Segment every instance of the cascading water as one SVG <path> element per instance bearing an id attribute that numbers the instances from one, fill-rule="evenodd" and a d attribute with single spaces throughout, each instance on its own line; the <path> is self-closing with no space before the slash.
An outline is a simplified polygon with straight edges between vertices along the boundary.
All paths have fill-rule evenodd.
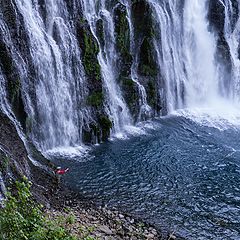
<path id="1" fill-rule="evenodd" d="M 85 18 L 87 19 L 95 38 L 97 39 L 100 49 L 98 56 L 98 60 L 101 67 L 102 76 L 104 81 L 104 88 L 107 98 L 105 103 L 105 107 L 108 114 L 113 122 L 113 133 L 118 134 L 122 132 L 124 126 L 130 125 L 132 121 L 129 112 L 128 108 L 121 94 L 121 92 L 117 84 L 116 85 L 116 80 L 119 75 L 116 68 L 117 55 L 116 48 L 116 42 L 114 32 L 114 25 L 112 13 L 113 9 L 109 10 L 106 6 L 107 4 L 105 0 L 99 1 L 98 6 L 93 0 L 89 1 L 82 0 L 82 2 Z M 103 22 L 104 42 L 105 42 L 104 46 L 101 46 L 100 41 L 97 36 L 97 28 L 96 24 L 100 18 Z"/>
<path id="2" fill-rule="evenodd" d="M 239 81 L 240 77 L 240 67 L 239 50 L 239 46 L 240 24 L 240 17 L 238 16 L 239 17 L 234 16 L 234 8 L 232 3 L 230 0 L 227 0 L 223 1 L 219 1 L 224 5 L 225 13 L 225 20 L 224 31 L 224 35 L 229 47 L 232 63 L 231 61 L 232 67 L 232 72 L 231 81 L 230 96 L 231 100 L 236 103 L 239 103 L 240 97 L 240 85 Z M 237 10 L 240 11 L 240 9 Z"/>
<path id="3" fill-rule="evenodd" d="M 104 99 L 104 110 L 113 124 L 113 135 L 123 132 L 125 127 L 133 123 L 129 109 L 123 96 L 132 94 L 132 92 L 122 93 L 118 81 L 120 74 L 117 62 L 119 58 L 116 40 L 114 10 L 117 6 L 115 2 L 102 0 L 97 2 L 93 0 L 89 1 L 81 0 L 67 3 L 61 0 L 56 3 L 47 0 L 44 4 L 37 1 L 25 1 L 15 0 L 12 6 L 17 17 L 15 22 L 17 31 L 21 28 L 25 35 L 24 42 L 25 46 L 18 47 L 10 30 L 13 26 L 4 22 L 4 13 L 1 14 L 1 31 L 4 36 L 2 40 L 7 47 L 16 69 L 21 86 L 21 93 L 24 103 L 24 108 L 28 115 L 27 122 L 31 129 L 28 133 L 37 146 L 43 151 L 55 148 L 81 145 L 83 137 L 83 126 L 98 120 L 93 116 L 92 109 L 86 104 L 89 93 L 88 83 L 82 62 L 83 58 L 77 37 L 75 21 L 80 21 L 81 17 L 74 19 L 78 14 L 87 20 L 91 31 L 99 47 L 98 60 L 101 70 Z M 227 0 L 218 1 L 224 6 L 225 14 L 224 36 L 230 50 L 232 70 L 230 78 L 228 82 L 229 88 L 224 87 L 222 76 L 221 64 L 216 57 L 218 41 L 217 36 L 209 27 L 210 23 L 207 18 L 209 1 L 205 0 L 182 1 L 172 0 L 166 1 L 148 0 L 151 10 L 152 26 L 154 30 L 153 39 L 155 56 L 159 71 L 156 78 L 162 83 L 158 85 L 159 89 L 151 89 L 152 94 L 159 97 L 163 108 L 167 108 L 164 112 L 171 112 L 180 108 L 189 108 L 212 104 L 220 99 L 239 102 L 239 39 L 238 41 L 240 19 L 232 19 L 236 10 L 236 1 L 233 8 L 233 1 Z M 131 79 L 138 88 L 139 94 L 133 99 L 140 103 L 132 106 L 139 107 L 140 118 L 136 121 L 142 121 L 141 115 L 150 115 L 154 105 L 149 106 L 149 100 L 148 77 L 141 78 L 139 74 L 139 42 L 143 41 L 145 32 L 136 43 L 135 29 L 139 32 L 138 27 L 133 19 L 134 4 L 139 4 L 126 0 L 121 0 L 121 4 L 125 5 L 130 32 L 130 53 L 133 59 L 129 76 L 123 76 Z M 7 105 L 6 94 L 2 91 L 1 103 L 3 107 Z M 102 21 L 103 32 L 100 40 L 98 33 L 99 20 Z M 1 73 L 1 87 L 5 88 L 6 77 Z M 23 56 L 22 49 L 27 49 L 27 57 Z M 70 3 L 72 9 L 68 8 Z"/>
<path id="4" fill-rule="evenodd" d="M 218 236 L 229 236 L 228 231 L 233 233 L 238 237 L 230 239 L 239 239 L 239 195 L 238 179 L 239 175 L 239 108 L 232 109 L 232 105 L 240 104 L 240 45 L 239 41 L 240 29 L 240 3 L 236 0 L 155 0 L 138 1 L 124 0 L 119 1 L 95 0 L 24 0 L 13 0 L 6 4 L 0 0 L 0 50 L 4 55 L 0 57 L 0 111 L 4 112 L 16 126 L 19 134 L 24 139 L 22 128 L 14 115 L 14 102 L 10 96 L 22 98 L 24 107 L 18 109 L 26 112 L 29 138 L 44 152 L 54 149 L 74 147 L 82 145 L 84 141 L 91 143 L 101 141 L 104 126 L 108 130 L 113 122 L 112 135 L 121 135 L 140 112 L 139 122 L 147 115 L 152 116 L 151 111 L 169 113 L 184 108 L 191 109 L 179 111 L 181 116 L 165 118 L 153 122 L 157 127 L 150 131 L 147 137 L 139 137 L 120 142 L 108 143 L 102 149 L 96 148 L 94 163 L 88 159 L 83 163 L 75 161 L 61 161 L 68 166 L 72 164 L 72 171 L 68 174 L 70 184 L 82 182 L 82 189 L 89 187 L 89 192 L 96 191 L 92 196 L 107 199 L 113 203 L 142 211 L 154 221 L 161 221 L 164 211 L 166 219 L 175 219 L 174 223 L 184 229 L 183 235 L 195 224 L 194 240 L 200 234 L 209 239 L 214 235 L 215 228 L 219 230 Z M 79 39 L 86 33 L 86 37 L 98 45 L 93 52 L 99 56 L 89 57 L 89 62 L 97 60 L 92 66 L 101 66 L 101 76 L 93 81 L 87 72 L 84 60 L 86 48 L 84 39 Z M 118 34 L 116 21 L 126 16 L 129 26 L 123 30 L 130 40 L 130 59 L 125 66 L 123 54 L 118 51 Z M 209 16 L 211 2 L 221 5 L 215 11 L 222 14 L 223 29 L 215 30 Z M 143 30 L 142 24 L 137 25 L 143 15 L 147 16 L 148 22 Z M 154 59 L 150 59 L 147 65 L 141 58 L 152 54 Z M 0 188 L 5 192 L 5 187 L 2 182 L 3 175 L 0 171 Z M 155 60 L 158 66 L 153 69 L 148 67 Z M 213 128 L 220 118 L 220 130 Z M 202 124 L 197 124 L 187 120 L 188 112 L 191 119 Z M 101 94 L 102 99 L 94 99 L 96 92 Z M 102 25 L 102 35 L 99 36 L 99 21 Z M 119 65 L 127 67 L 122 73 Z M 139 66 L 147 66 L 143 73 Z M 0 142 L 0 151 L 6 152 Z M 210 213 L 206 216 L 206 205 Z M 119 12 L 127 15 L 118 17 Z M 230 115 L 226 115 L 225 111 L 229 109 Z M 121 37 L 128 41 L 124 33 Z M 95 137 L 98 141 L 92 141 L 91 137 Z M 98 188 L 91 188 L 95 185 L 100 184 Z M 79 175 L 80 171 L 89 173 Z"/>
<path id="5" fill-rule="evenodd" d="M 182 61 L 183 51 L 182 47 L 183 45 L 182 29 L 183 29 L 181 16 L 179 16 L 178 11 L 178 1 L 170 0 L 172 1 L 164 1 L 161 3 L 157 1 L 153 0 L 149 1 L 153 10 L 153 18 L 156 22 L 159 27 L 158 32 L 160 34 L 155 37 L 155 46 L 157 53 L 157 57 L 158 63 L 165 80 L 166 90 L 167 111 L 170 112 L 178 108 L 183 108 L 183 99 L 182 99 L 184 88 L 184 84 L 186 81 L 186 77 L 184 71 L 184 62 Z"/>
<path id="6" fill-rule="evenodd" d="M 36 4 L 32 4 L 31 1 L 17 1 L 17 6 L 24 18 L 25 27 L 30 39 L 29 45 L 32 58 L 37 74 L 35 86 L 37 99 L 35 112 L 31 112 L 29 116 L 34 119 L 32 136 L 34 140 L 40 144 L 40 148 L 44 150 L 50 149 L 56 147 L 64 147 L 77 145 L 81 145 L 81 121 L 86 117 L 84 108 L 80 111 L 76 111 L 78 105 L 84 97 L 85 93 L 84 80 L 82 70 L 80 53 L 75 36 L 72 32 L 68 17 L 67 8 L 62 0 L 57 5 L 50 2 L 46 4 L 47 16 L 47 26 L 46 28 L 41 17 Z"/>
<path id="7" fill-rule="evenodd" d="M 80 53 L 75 36 L 71 31 L 71 28 L 65 4 L 62 0 L 57 5 L 52 2 L 45 3 L 47 17 L 45 27 L 44 20 L 41 16 L 38 4 L 27 1 L 16 1 L 17 10 L 23 17 L 25 30 L 29 40 L 27 47 L 30 49 L 31 63 L 36 75 L 34 80 L 27 76 L 25 71 L 19 72 L 23 94 L 28 115 L 28 124 L 31 125 L 31 137 L 35 143 L 41 150 L 45 151 L 53 148 L 80 145 L 82 140 L 81 133 L 83 121 L 87 122 L 89 115 L 83 104 L 86 94 L 86 85 L 84 80 Z M 14 63 L 18 69 L 24 68 L 28 68 L 27 63 L 23 61 L 20 62 L 13 56 Z M 9 40 L 4 43 L 11 48 L 14 44 Z M 31 95 L 35 95 L 34 100 Z"/>
<path id="8" fill-rule="evenodd" d="M 131 51 L 131 55 L 134 56 L 133 63 L 131 69 L 131 77 L 133 81 L 137 84 L 140 95 L 139 102 L 140 107 L 140 111 L 138 119 L 138 121 L 141 121 L 142 117 L 142 115 L 149 116 L 151 115 L 152 110 L 150 106 L 148 105 L 147 100 L 147 95 L 146 91 L 144 87 L 139 81 L 138 71 L 137 70 L 139 62 L 139 58 L 135 44 L 134 31 L 133 21 L 131 13 L 131 8 L 129 2 L 126 0 L 125 1 L 123 0 L 122 3 L 125 7 L 126 5 L 127 13 L 127 17 L 129 25 L 130 31 L 130 37 Z"/>
<path id="9" fill-rule="evenodd" d="M 184 63 L 187 79 L 185 83 L 186 95 L 186 107 L 198 106 L 202 104 L 208 104 L 212 102 L 212 100 L 216 99 L 218 95 L 218 81 L 219 77 L 217 72 L 215 59 L 216 45 L 216 40 L 213 34 L 208 31 L 207 12 L 207 1 L 191 1 L 187 0 L 185 4 L 184 19 L 184 41 L 183 45 Z"/>
<path id="10" fill-rule="evenodd" d="M 162 3 L 152 0 L 150 2 L 155 13 L 153 13 L 159 27 L 160 37 L 155 39 L 155 47 L 158 53 L 158 59 L 159 67 L 166 82 L 167 100 L 169 112 L 179 108 L 197 106 L 208 103 L 218 95 L 218 78 L 215 60 L 216 40 L 213 33 L 208 32 L 207 11 L 207 1 L 198 0 L 192 1 L 185 1 L 183 10 L 181 10 L 180 1 L 165 1 Z"/>

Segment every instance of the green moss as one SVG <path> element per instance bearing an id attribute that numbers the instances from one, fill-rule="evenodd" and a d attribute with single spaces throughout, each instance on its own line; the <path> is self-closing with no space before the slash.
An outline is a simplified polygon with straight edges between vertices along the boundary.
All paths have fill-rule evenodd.
<path id="1" fill-rule="evenodd" d="M 99 115 L 99 119 L 98 121 L 101 129 L 102 135 L 102 140 L 105 141 L 110 137 L 110 133 L 111 129 L 113 126 L 113 124 L 111 120 L 105 115 L 101 115 L 100 117 Z"/>
<path id="2" fill-rule="evenodd" d="M 152 11 L 149 2 L 146 0 L 135 0 L 133 1 L 132 2 L 132 7 L 131 5 L 132 14 L 134 25 L 135 36 L 138 40 L 140 37 L 140 40 L 143 36 L 150 37 L 152 36 L 154 32 L 154 28 L 152 18 Z"/>
<path id="3" fill-rule="evenodd" d="M 157 95 L 154 85 L 155 84 L 151 81 L 149 81 L 148 84 L 147 91 L 149 105 L 153 106 L 155 103 Z"/>
<path id="4" fill-rule="evenodd" d="M 135 84 L 133 80 L 129 78 L 122 78 L 122 84 L 127 87 L 132 88 L 133 88 Z"/>
<path id="5" fill-rule="evenodd" d="M 103 105 L 104 96 L 102 92 L 96 92 L 92 93 L 92 94 L 88 96 L 87 100 L 87 104 L 90 106 L 97 107 L 99 107 Z"/>
<path id="6" fill-rule="evenodd" d="M 17 81 L 9 81 L 8 84 L 8 91 L 10 102 L 13 103 L 17 101 L 18 101 L 20 94 L 21 84 L 19 79 L 15 80 Z"/>
<path id="7" fill-rule="evenodd" d="M 127 65 L 128 70 L 123 68 L 122 69 L 122 70 L 129 71 L 129 67 L 131 66 L 132 58 L 131 54 L 130 53 L 130 31 L 129 24 L 127 18 L 127 12 L 126 7 L 120 4 L 119 3 L 115 9 L 114 15 L 115 17 L 115 27 L 116 43 L 119 54 L 124 63 L 124 65 Z"/>
<path id="8" fill-rule="evenodd" d="M 86 31 L 84 34 L 84 40 L 85 48 L 83 56 L 83 63 L 86 73 L 90 76 L 95 76 L 96 79 L 99 80 L 101 79 L 101 71 L 100 66 L 97 60 L 97 55 L 99 51 L 99 48 L 97 43 L 93 36 L 89 35 Z"/>
<path id="9" fill-rule="evenodd" d="M 85 71 L 89 79 L 96 85 L 96 82 L 101 82 L 101 70 L 100 66 L 98 62 L 98 58 L 97 57 L 99 52 L 99 48 L 98 43 L 91 31 L 90 27 L 86 19 L 81 19 L 78 24 L 77 31 L 77 36 L 81 50 L 82 50 L 82 60 Z"/>
<path id="10" fill-rule="evenodd" d="M 96 24 L 97 34 L 97 36 L 102 47 L 103 48 L 105 44 L 104 34 L 104 30 L 103 21 L 102 19 L 99 19 Z"/>
<path id="11" fill-rule="evenodd" d="M 109 136 L 110 138 L 110 133 L 112 126 L 113 128 L 113 124 L 106 114 L 104 113 L 99 113 L 99 115 L 97 117 L 97 121 L 95 122 L 90 123 L 88 129 L 85 129 L 83 133 L 83 136 L 84 142 L 89 143 L 100 143 L 100 142 L 108 140 Z"/>
<path id="12" fill-rule="evenodd" d="M 157 75 L 157 71 L 156 68 L 155 68 L 152 66 L 146 65 L 142 65 L 140 71 L 142 75 L 147 76 L 155 76 Z"/>
<path id="13" fill-rule="evenodd" d="M 10 158 L 8 156 L 4 156 L 2 153 L 0 156 L 1 157 L 0 160 L 0 171 L 5 172 L 7 171 L 5 170 L 7 170 L 10 163 Z"/>
<path id="14" fill-rule="evenodd" d="M 151 39 L 147 37 L 143 40 L 140 50 L 140 54 L 138 70 L 140 74 L 144 76 L 148 76 L 155 77 L 157 74 L 158 73 L 156 61 L 155 61 L 153 52 L 152 51 L 152 39 Z"/>
<path id="15" fill-rule="evenodd" d="M 139 108 L 139 98 L 140 98 L 139 94 L 139 90 L 137 84 L 130 78 L 124 77 L 120 77 L 119 81 L 122 89 L 124 98 L 128 106 L 132 116 L 135 118 L 138 116 Z"/>
<path id="16" fill-rule="evenodd" d="M 103 115 L 99 117 L 99 123 L 102 128 L 106 130 L 110 130 L 113 126 L 112 122 L 111 121 L 107 116 Z"/>

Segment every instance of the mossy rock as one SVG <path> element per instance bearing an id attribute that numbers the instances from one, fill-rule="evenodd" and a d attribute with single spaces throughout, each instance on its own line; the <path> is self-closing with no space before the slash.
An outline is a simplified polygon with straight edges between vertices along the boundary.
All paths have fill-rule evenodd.
<path id="1" fill-rule="evenodd" d="M 10 162 L 10 158 L 7 156 L 0 150 L 0 173 L 3 172 L 1 173 L 6 174 L 7 172 L 7 170 L 9 166 Z"/>
<path id="2" fill-rule="evenodd" d="M 89 84 L 90 91 L 101 91 L 102 89 L 101 67 L 98 61 L 99 46 L 97 41 L 91 32 L 90 28 L 86 20 L 83 19 L 78 23 L 77 28 L 77 37 L 80 47 L 82 51 L 82 58 L 83 66 L 87 75 Z"/>
<path id="3" fill-rule="evenodd" d="M 6 80 L 6 85 L 7 95 L 8 99 L 17 118 L 21 123 L 23 127 L 25 126 L 26 114 L 24 107 L 24 105 L 21 93 L 21 83 L 20 79 L 18 75 L 18 71 L 12 58 L 10 50 L 6 45 L 0 38 L 0 54 L 3 58 L 0 58 L 0 66 Z"/>
<path id="4" fill-rule="evenodd" d="M 148 103 L 156 113 L 156 115 L 160 115 L 159 114 L 162 109 L 162 107 L 160 101 L 160 97 L 158 91 L 158 86 L 154 81 L 150 79 L 147 84 L 146 90 L 147 94 L 147 101 Z"/>
<path id="5" fill-rule="evenodd" d="M 100 143 L 104 141 L 107 141 L 110 136 L 111 130 L 113 126 L 113 124 L 106 114 L 104 113 L 98 115 L 97 120 L 98 121 L 94 122 L 91 123 L 83 129 L 83 139 L 84 143 L 94 144 L 96 143 Z"/>
<path id="6" fill-rule="evenodd" d="M 128 75 L 130 72 L 132 61 L 132 57 L 130 53 L 130 29 L 129 24 L 127 18 L 127 11 L 125 6 L 120 3 L 116 5 L 114 12 L 115 33 L 117 49 L 119 53 L 121 59 L 120 60 L 121 64 L 120 64 L 122 75 Z"/>
<path id="7" fill-rule="evenodd" d="M 99 107 L 103 105 L 104 97 L 103 93 L 101 92 L 96 92 L 92 93 L 92 94 L 88 96 L 87 100 L 87 104 L 90 106 L 97 107 Z"/>
<path id="8" fill-rule="evenodd" d="M 122 78 L 121 82 L 122 80 L 122 85 L 125 87 L 133 88 L 135 84 L 135 82 L 130 78 Z"/>
<path id="9" fill-rule="evenodd" d="M 130 78 L 124 77 L 120 77 L 120 80 L 119 80 L 123 94 L 125 100 L 134 119 L 137 120 L 137 118 L 139 114 L 139 98 L 140 98 L 139 94 L 139 90 L 137 84 Z"/>
<path id="10" fill-rule="evenodd" d="M 112 121 L 107 117 L 109 116 L 104 115 L 100 115 L 98 120 L 100 128 L 101 128 L 102 136 L 102 140 L 104 141 L 108 140 L 109 136 L 110 138 L 110 133 L 113 126 L 113 125 Z"/>
<path id="11" fill-rule="evenodd" d="M 21 83 L 19 79 L 18 79 L 14 81 L 9 79 L 7 83 L 7 89 L 8 97 L 12 107 L 13 111 L 20 122 L 24 130 L 26 125 L 27 114 L 25 111 L 24 103 L 22 98 L 21 87 Z"/>
<path id="12" fill-rule="evenodd" d="M 83 52 L 83 63 L 85 70 L 88 75 L 95 75 L 98 80 L 100 77 L 100 68 L 99 64 L 96 60 L 96 57 L 99 51 L 99 48 L 96 41 L 94 39 L 92 35 L 89 35 L 89 33 L 85 32 L 83 37 L 84 37 L 85 50 Z"/>
<path id="13" fill-rule="evenodd" d="M 149 76 L 156 77 L 158 72 L 157 65 L 157 64 L 154 58 L 154 54 L 152 50 L 152 40 L 149 38 L 145 37 L 141 45 L 140 50 L 139 63 L 138 70 L 139 74 L 145 76 Z"/>
<path id="14" fill-rule="evenodd" d="M 8 86 L 8 94 L 10 102 L 13 103 L 17 101 L 19 99 L 20 95 L 21 88 L 21 84 L 19 79 L 14 80 L 16 81 L 8 81 L 7 88 Z"/>
<path id="15" fill-rule="evenodd" d="M 151 8 L 149 4 L 146 0 L 136 0 L 132 1 L 132 7 L 131 7 L 133 19 L 135 34 L 135 36 L 138 40 L 140 37 L 140 39 L 145 36 L 150 37 L 152 36 L 154 32 L 153 25 L 152 16 L 152 12 Z"/>
<path id="16" fill-rule="evenodd" d="M 98 19 L 96 23 L 96 33 L 102 48 L 104 48 L 105 45 L 104 32 L 103 20 L 102 19 Z"/>

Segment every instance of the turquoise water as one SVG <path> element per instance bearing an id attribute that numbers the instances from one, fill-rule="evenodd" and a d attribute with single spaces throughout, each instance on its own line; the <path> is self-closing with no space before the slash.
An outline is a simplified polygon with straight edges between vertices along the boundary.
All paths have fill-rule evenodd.
<path id="1" fill-rule="evenodd" d="M 210 127 L 180 116 L 172 116 L 152 122 L 154 128 L 146 130 L 147 134 L 140 135 L 123 140 L 116 140 L 95 146 L 86 157 L 64 158 L 54 159 L 59 165 L 70 167 L 70 173 L 64 176 L 66 183 L 87 197 L 91 198 L 100 204 L 106 204 L 110 207 L 116 207 L 124 211 L 143 218 L 161 229 L 165 232 L 172 231 L 187 239 L 240 239 L 240 128 L 230 125 L 224 128 Z"/>

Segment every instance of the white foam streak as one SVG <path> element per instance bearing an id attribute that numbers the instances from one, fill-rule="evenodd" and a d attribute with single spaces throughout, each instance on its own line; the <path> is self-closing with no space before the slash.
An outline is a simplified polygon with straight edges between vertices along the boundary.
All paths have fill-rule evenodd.
<path id="1" fill-rule="evenodd" d="M 218 97 L 218 77 L 215 60 L 216 44 L 216 40 L 213 34 L 208 31 L 207 12 L 206 1 L 200 0 L 188 0 L 185 2 L 184 21 L 184 48 L 185 64 L 187 79 L 185 83 L 186 93 L 186 107 L 194 107 L 206 103 L 210 102 Z"/>
<path id="2" fill-rule="evenodd" d="M 222 98 L 223 99 L 216 99 L 216 101 L 201 106 L 202 107 L 197 107 L 193 108 L 178 110 L 172 113 L 172 115 L 185 117 L 186 118 L 191 120 L 203 126 L 212 127 L 216 128 L 222 131 L 230 128 L 239 129 L 240 131 L 240 108 L 238 105 L 234 105 L 233 103 Z"/>
<path id="3" fill-rule="evenodd" d="M 60 147 L 54 148 L 50 150 L 46 151 L 45 155 L 46 154 L 50 159 L 52 157 L 57 158 L 55 157 L 62 158 L 80 158 L 80 159 L 87 156 L 90 150 L 90 148 L 86 146 L 77 146 L 73 147 Z"/>

